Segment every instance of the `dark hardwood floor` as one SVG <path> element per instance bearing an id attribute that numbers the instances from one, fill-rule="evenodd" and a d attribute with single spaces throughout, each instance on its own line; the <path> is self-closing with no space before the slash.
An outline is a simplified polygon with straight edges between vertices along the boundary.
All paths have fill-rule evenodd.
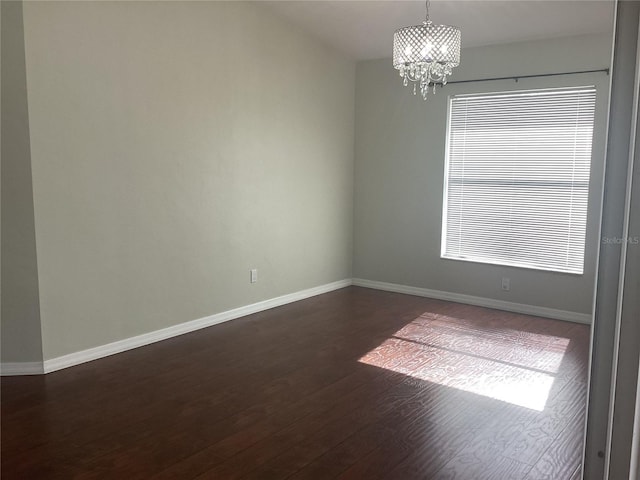
<path id="1" fill-rule="evenodd" d="M 364 479 L 571 480 L 578 477 L 585 407 L 589 328 L 585 326 L 410 296 L 351 287 L 44 376 L 2 378 L 1 468 L 3 480 L 64 478 L 163 479 Z"/>

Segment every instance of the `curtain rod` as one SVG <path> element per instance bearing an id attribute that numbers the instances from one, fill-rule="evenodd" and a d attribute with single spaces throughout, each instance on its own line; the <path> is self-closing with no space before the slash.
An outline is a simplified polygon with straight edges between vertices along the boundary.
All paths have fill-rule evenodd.
<path id="1" fill-rule="evenodd" d="M 583 74 L 592 73 L 598 73 L 605 72 L 608 76 L 611 69 L 608 68 L 604 69 L 587 70 L 557 73 L 550 73 L 530 75 L 510 76 L 465 80 L 452 81 L 448 81 L 447 84 L 467 83 L 474 82 L 496 81 L 501 80 L 513 80 L 517 82 L 521 79 L 531 78 L 546 77 L 569 75 Z"/>

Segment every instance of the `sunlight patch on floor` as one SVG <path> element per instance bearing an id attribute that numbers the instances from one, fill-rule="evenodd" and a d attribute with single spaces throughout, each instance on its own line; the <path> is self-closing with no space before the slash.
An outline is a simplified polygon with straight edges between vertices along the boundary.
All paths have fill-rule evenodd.
<path id="1" fill-rule="evenodd" d="M 425 314 L 404 327 L 358 360 L 363 363 L 390 370 L 423 380 L 539 411 L 544 409 L 557 372 L 564 356 L 569 340 L 565 338 L 507 329 L 490 329 L 477 327 L 469 323 L 457 323 L 452 319 L 440 316 L 436 318 Z"/>

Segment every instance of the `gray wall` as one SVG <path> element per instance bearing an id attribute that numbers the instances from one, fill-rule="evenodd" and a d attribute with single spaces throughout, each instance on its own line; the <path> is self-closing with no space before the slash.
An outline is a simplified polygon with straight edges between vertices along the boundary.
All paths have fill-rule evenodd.
<path id="1" fill-rule="evenodd" d="M 426 101 L 412 95 L 410 87 L 405 87 L 388 59 L 358 63 L 356 78 L 356 141 L 354 265 L 354 277 L 584 313 L 591 313 L 597 249 L 601 186 L 605 145 L 608 78 L 605 73 L 583 75 L 476 83 L 450 84 Z M 583 276 L 441 259 L 440 247 L 447 104 L 448 96 L 453 94 L 567 86 L 573 85 L 597 85 L 596 125 L 594 139 L 585 269 Z M 611 35 L 597 35 L 474 48 L 462 51 L 462 63 L 450 79 L 457 80 L 606 68 L 610 64 Z M 511 278 L 511 292 L 502 292 L 501 281 L 502 276 Z"/>
<path id="2" fill-rule="evenodd" d="M 38 288 L 38 275 L 36 255 L 29 135 L 29 121 L 27 109 L 27 95 L 25 79 L 24 43 L 22 13 L 22 4 L 18 2 L 1 1 L 0 6 L 1 12 L 1 67 L 2 73 L 1 96 L 1 217 L 2 221 L 1 236 L 1 273 L 2 297 L 0 330 L 1 342 L 1 359 L 2 363 L 21 362 L 42 362 L 42 351 Z"/>
<path id="3" fill-rule="evenodd" d="M 26 2 L 24 6 L 26 57 L 37 246 L 44 357 L 48 359 L 289 293 L 351 277 L 355 63 L 288 25 L 260 5 L 242 2 Z M 259 283 L 249 283 L 249 268 L 259 268 Z"/>

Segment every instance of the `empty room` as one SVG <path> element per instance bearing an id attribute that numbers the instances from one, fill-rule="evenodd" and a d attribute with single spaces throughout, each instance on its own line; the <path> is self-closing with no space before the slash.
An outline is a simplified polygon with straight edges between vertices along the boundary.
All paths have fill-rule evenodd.
<path id="1" fill-rule="evenodd" d="M 640 2 L 607 0 L 261 1 L 1 1 L 1 35 L 1 475 L 3 479 L 152 479 L 637 480 L 640 476 L 640 165 L 636 148 L 640 70 Z"/>

